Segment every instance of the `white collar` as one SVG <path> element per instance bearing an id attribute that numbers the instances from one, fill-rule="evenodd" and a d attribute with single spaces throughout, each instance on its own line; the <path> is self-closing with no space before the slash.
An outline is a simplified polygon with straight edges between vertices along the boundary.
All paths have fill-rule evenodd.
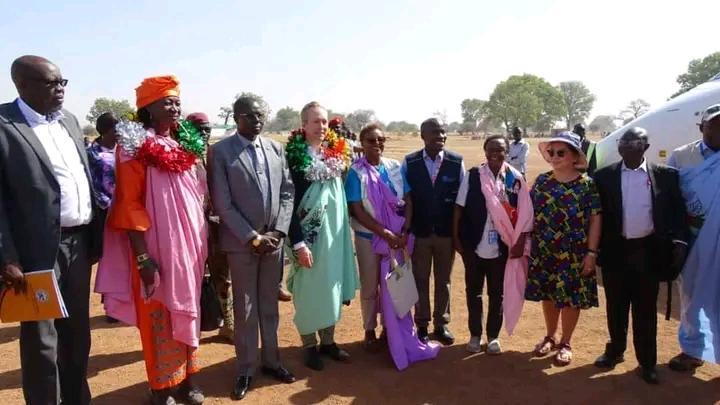
<path id="1" fill-rule="evenodd" d="M 47 115 L 43 115 L 37 112 L 19 97 L 17 99 L 17 104 L 23 115 L 30 126 L 53 123 L 65 117 L 61 110 L 52 113 Z"/>
<path id="2" fill-rule="evenodd" d="M 636 171 L 641 170 L 647 173 L 648 172 L 647 167 L 647 163 L 646 159 L 643 158 L 643 160 L 641 164 L 635 169 L 631 169 L 626 166 L 624 160 L 622 163 L 622 170 L 625 171 Z"/>

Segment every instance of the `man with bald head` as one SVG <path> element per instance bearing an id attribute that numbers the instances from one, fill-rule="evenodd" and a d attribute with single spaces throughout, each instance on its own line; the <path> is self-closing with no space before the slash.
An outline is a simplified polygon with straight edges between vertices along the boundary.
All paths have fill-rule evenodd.
<path id="1" fill-rule="evenodd" d="M 677 169 L 647 162 L 643 155 L 649 147 L 648 134 L 644 128 L 634 127 L 627 130 L 619 139 L 618 148 L 622 161 L 598 170 L 594 178 L 601 197 L 603 216 L 599 257 L 606 297 L 607 317 L 610 339 L 603 354 L 594 363 L 599 368 L 612 368 L 623 360 L 627 342 L 628 314 L 632 309 L 633 339 L 637 360 L 641 368 L 641 377 L 648 383 L 657 385 L 656 360 L 656 337 L 657 327 L 656 304 L 658 293 L 659 281 L 669 281 L 675 278 L 680 271 L 685 256 L 687 235 L 684 218 L 683 201 L 679 186 Z"/>
<path id="2" fill-rule="evenodd" d="M 0 272 L 6 288 L 25 289 L 24 273 L 53 268 L 69 314 L 68 318 L 44 321 L 20 322 L 20 346 L 24 396 L 27 404 L 90 404 L 90 393 L 86 376 L 90 345 L 89 304 L 90 262 L 97 253 L 96 246 L 91 246 L 91 226 L 94 204 L 91 194 L 91 180 L 81 131 L 76 117 L 62 108 L 67 82 L 56 65 L 39 56 L 24 56 L 13 61 L 11 75 L 19 96 L 15 101 L 0 105 Z"/>

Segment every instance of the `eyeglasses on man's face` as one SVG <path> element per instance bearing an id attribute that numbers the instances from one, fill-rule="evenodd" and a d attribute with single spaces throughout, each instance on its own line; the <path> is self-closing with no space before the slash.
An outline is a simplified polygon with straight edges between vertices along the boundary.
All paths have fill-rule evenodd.
<path id="1" fill-rule="evenodd" d="M 241 113 L 236 115 L 248 119 L 253 119 L 256 121 L 264 121 L 266 117 L 266 115 L 262 113 Z"/>
<path id="2" fill-rule="evenodd" d="M 37 78 L 30 78 L 28 79 L 43 84 L 48 88 L 55 88 L 59 86 L 64 88 L 65 87 L 66 87 L 68 83 L 68 79 L 46 80 L 47 79 Z"/>

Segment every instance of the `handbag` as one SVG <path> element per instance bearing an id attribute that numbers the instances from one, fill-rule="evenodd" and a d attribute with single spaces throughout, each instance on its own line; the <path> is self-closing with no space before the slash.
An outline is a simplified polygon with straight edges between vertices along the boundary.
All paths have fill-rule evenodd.
<path id="1" fill-rule="evenodd" d="M 403 249 L 403 252 L 405 260 L 403 265 L 399 265 L 395 257 L 395 251 L 391 249 L 390 262 L 391 270 L 386 277 L 387 288 L 392 300 L 395 311 L 399 318 L 406 316 L 419 299 L 417 288 L 412 271 L 412 263 L 407 249 Z"/>
<path id="2" fill-rule="evenodd" d="M 223 326 L 224 320 L 219 298 L 212 282 L 210 274 L 206 274 L 203 278 L 201 289 L 200 306 L 200 327 L 201 331 L 211 331 L 216 330 Z"/>

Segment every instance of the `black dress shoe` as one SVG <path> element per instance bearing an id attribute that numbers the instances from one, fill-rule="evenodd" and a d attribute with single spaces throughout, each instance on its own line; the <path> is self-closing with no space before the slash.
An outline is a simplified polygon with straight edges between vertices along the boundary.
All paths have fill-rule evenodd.
<path id="1" fill-rule="evenodd" d="M 350 354 L 346 351 L 342 349 L 335 343 L 327 345 L 320 345 L 319 352 L 324 355 L 328 356 L 336 361 L 342 362 L 346 362 L 350 360 Z"/>
<path id="2" fill-rule="evenodd" d="M 267 367 L 262 367 L 261 371 L 264 374 L 272 377 L 281 382 L 288 384 L 296 382 L 296 377 L 288 370 L 283 367 L 284 366 L 280 366 L 274 369 Z"/>
<path id="3" fill-rule="evenodd" d="M 599 368 L 613 369 L 617 364 L 624 362 L 624 356 L 612 356 L 606 352 L 605 352 L 595 360 L 594 365 Z"/>
<path id="4" fill-rule="evenodd" d="M 237 400 L 242 400 L 246 395 L 249 390 L 250 385 L 252 377 L 247 376 L 243 376 L 238 378 L 235 384 L 232 394 L 232 399 Z"/>
<path id="5" fill-rule="evenodd" d="M 428 331 L 427 327 L 417 327 L 417 334 L 418 338 L 421 342 L 425 344 L 429 342 L 429 338 Z"/>
<path id="6" fill-rule="evenodd" d="M 441 343 L 446 346 L 452 345 L 454 342 L 454 337 L 449 330 L 447 326 L 443 326 L 443 327 L 435 329 L 433 333 L 437 341 Z"/>
<path id="7" fill-rule="evenodd" d="M 649 384 L 655 385 L 659 384 L 659 381 L 657 373 L 655 368 L 643 368 L 645 367 L 641 368 L 641 376 L 644 381 Z"/>
<path id="8" fill-rule="evenodd" d="M 309 368 L 316 371 L 320 371 L 323 370 L 324 366 L 323 362 L 318 351 L 317 347 L 313 346 L 314 347 L 309 347 L 304 349 L 304 364 Z"/>

